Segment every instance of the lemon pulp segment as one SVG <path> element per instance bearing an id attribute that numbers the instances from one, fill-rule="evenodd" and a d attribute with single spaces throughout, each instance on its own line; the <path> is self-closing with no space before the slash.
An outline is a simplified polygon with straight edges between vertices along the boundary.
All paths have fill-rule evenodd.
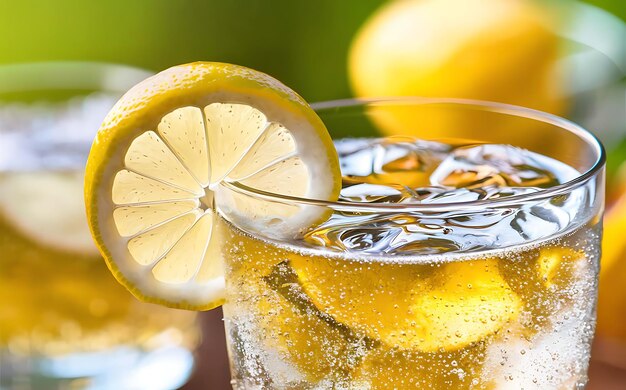
<path id="1" fill-rule="evenodd" d="M 218 208 L 233 219 L 244 220 L 262 230 L 270 221 L 277 235 L 293 235 L 322 217 L 314 210 L 261 201 L 223 189 L 220 183 L 238 181 L 250 187 L 279 194 L 322 199 L 336 199 L 341 183 L 336 153 L 326 129 L 309 106 L 292 91 L 267 75 L 234 65 L 211 63 L 196 63 L 172 68 L 144 81 L 127 93 L 107 116 L 92 148 L 86 174 L 86 199 L 89 222 L 94 236 L 110 267 L 119 280 L 141 299 L 178 307 L 206 310 L 221 304 L 224 284 L 221 257 L 215 221 Z"/>

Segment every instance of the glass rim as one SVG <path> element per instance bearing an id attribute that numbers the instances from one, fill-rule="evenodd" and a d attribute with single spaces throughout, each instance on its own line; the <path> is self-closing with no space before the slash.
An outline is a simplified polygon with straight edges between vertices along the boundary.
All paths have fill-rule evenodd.
<path id="1" fill-rule="evenodd" d="M 290 204 L 331 208 L 338 211 L 369 212 L 401 212 L 421 211 L 436 212 L 459 208 L 463 209 L 514 206 L 527 201 L 539 201 L 568 193 L 584 184 L 598 174 L 604 166 L 606 161 L 606 153 L 603 145 L 595 135 L 581 126 L 571 121 L 556 115 L 529 108 L 503 103 L 471 99 L 455 98 L 437 98 L 413 96 L 401 97 L 359 98 L 332 100 L 314 103 L 310 106 L 317 112 L 324 110 L 373 105 L 449 105 L 525 118 L 546 123 L 566 130 L 578 137 L 593 148 L 597 155 L 596 161 L 590 167 L 573 179 L 559 185 L 539 190 L 535 192 L 494 199 L 487 199 L 464 202 L 453 202 L 430 204 L 419 203 L 415 204 L 353 202 L 339 200 L 333 201 L 307 198 L 274 193 L 250 187 L 238 182 L 223 182 L 219 184 L 240 194 L 267 201 Z"/>

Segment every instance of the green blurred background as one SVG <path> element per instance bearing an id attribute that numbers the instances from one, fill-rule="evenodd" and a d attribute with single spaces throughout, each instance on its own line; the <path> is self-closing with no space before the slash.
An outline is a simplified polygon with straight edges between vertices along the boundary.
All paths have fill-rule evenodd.
<path id="1" fill-rule="evenodd" d="M 200 60 L 231 62 L 267 72 L 298 91 L 310 101 L 350 96 L 346 73 L 346 55 L 351 38 L 361 24 L 383 1 L 377 0 L 344 1 L 324 0 L 312 2 L 284 0 L 265 1 L 257 0 L 129 0 L 111 0 L 100 2 L 69 0 L 50 1 L 40 0 L 8 1 L 3 0 L 0 6 L 0 63 L 52 60 L 89 60 L 126 63 L 153 70 L 160 70 L 176 64 Z"/>
<path id="2" fill-rule="evenodd" d="M 285 0 L 264 1 L 260 0 L 117 0 L 99 1 L 61 0 L 27 0 L 15 1 L 1 0 L 0 5 L 0 63 L 24 62 L 50 60 L 89 60 L 126 63 L 153 70 L 160 70 L 176 64 L 197 60 L 207 60 L 237 63 L 267 72 L 296 90 L 310 102 L 351 96 L 346 69 L 347 51 L 352 38 L 365 19 L 386 1 L 380 0 L 359 0 L 355 1 L 319 0 L 312 2 Z M 589 0 L 624 19 L 626 15 L 626 3 L 622 0 Z"/>
<path id="3" fill-rule="evenodd" d="M 259 0 L 110 0 L 101 2 L 72 0 L 29 0 L 15 1 L 1 0 L 0 5 L 0 64 L 57 60 L 83 60 L 122 63 L 157 71 L 176 64 L 200 60 L 230 62 L 261 70 L 281 80 L 311 102 L 352 96 L 347 69 L 348 55 L 351 42 L 365 21 L 388 0 L 320 0 L 313 2 L 282 0 L 263 1 Z M 595 95 L 594 105 L 603 109 L 591 121 L 583 120 L 590 117 L 588 99 L 578 99 L 576 111 L 567 116 L 593 129 L 598 129 L 609 150 L 620 150 L 620 158 L 612 159 L 611 168 L 626 155 L 626 143 L 619 142 L 626 130 L 626 119 L 621 108 L 606 112 L 608 104 L 598 103 Z M 626 20 L 626 3 L 622 0 L 586 0 L 590 3 Z M 540 4 L 560 4 L 567 10 L 569 4 L 580 4 L 571 0 L 536 0 Z M 615 106 L 614 90 L 611 97 Z"/>

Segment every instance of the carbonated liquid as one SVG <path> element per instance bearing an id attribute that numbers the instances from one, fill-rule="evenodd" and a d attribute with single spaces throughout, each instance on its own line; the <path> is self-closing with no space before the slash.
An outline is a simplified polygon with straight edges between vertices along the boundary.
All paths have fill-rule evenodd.
<path id="1" fill-rule="evenodd" d="M 228 301 L 224 306 L 234 389 L 568 389 L 584 387 L 594 325 L 600 236 L 599 211 L 584 206 L 593 203 L 593 189 L 581 188 L 549 199 L 506 203 L 490 202 L 520 195 L 530 195 L 577 178 L 579 172 L 559 161 L 508 145 L 427 142 L 413 139 L 352 139 L 336 142 L 344 181 L 340 202 L 406 205 L 401 211 L 336 211 L 292 242 L 267 240 L 252 232 L 245 232 L 222 220 Z M 444 210 L 411 208 L 411 206 L 444 204 L 456 204 Z"/>

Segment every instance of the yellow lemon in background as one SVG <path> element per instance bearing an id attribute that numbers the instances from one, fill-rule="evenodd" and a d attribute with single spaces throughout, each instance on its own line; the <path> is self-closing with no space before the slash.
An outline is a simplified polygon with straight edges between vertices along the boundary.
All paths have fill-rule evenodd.
<path id="1" fill-rule="evenodd" d="M 598 316 L 597 329 L 598 335 L 618 341 L 626 352 L 626 327 L 624 327 L 624 318 L 626 318 L 626 286 L 623 282 L 626 278 L 626 242 L 623 237 L 626 226 L 626 193 L 623 189 L 626 182 L 626 163 L 623 163 L 619 173 L 619 183 L 615 186 L 623 190 L 608 210 L 604 218 L 601 268 L 599 286 Z"/>
<path id="2" fill-rule="evenodd" d="M 555 68 L 558 59 L 559 39 L 548 27 L 551 22 L 548 11 L 532 2 L 520 0 L 407 0 L 390 2 L 378 10 L 365 24 L 354 39 L 349 55 L 349 76 L 355 96 L 362 97 L 414 96 L 465 98 L 495 101 L 524 106 L 557 114 L 564 113 L 565 103 Z M 464 115 L 444 115 L 437 112 L 424 112 L 420 114 L 419 129 L 415 122 L 418 118 L 407 109 L 376 115 L 375 121 L 385 134 L 420 135 L 420 131 L 441 133 L 459 126 L 468 126 L 468 122 L 481 120 Z"/>

